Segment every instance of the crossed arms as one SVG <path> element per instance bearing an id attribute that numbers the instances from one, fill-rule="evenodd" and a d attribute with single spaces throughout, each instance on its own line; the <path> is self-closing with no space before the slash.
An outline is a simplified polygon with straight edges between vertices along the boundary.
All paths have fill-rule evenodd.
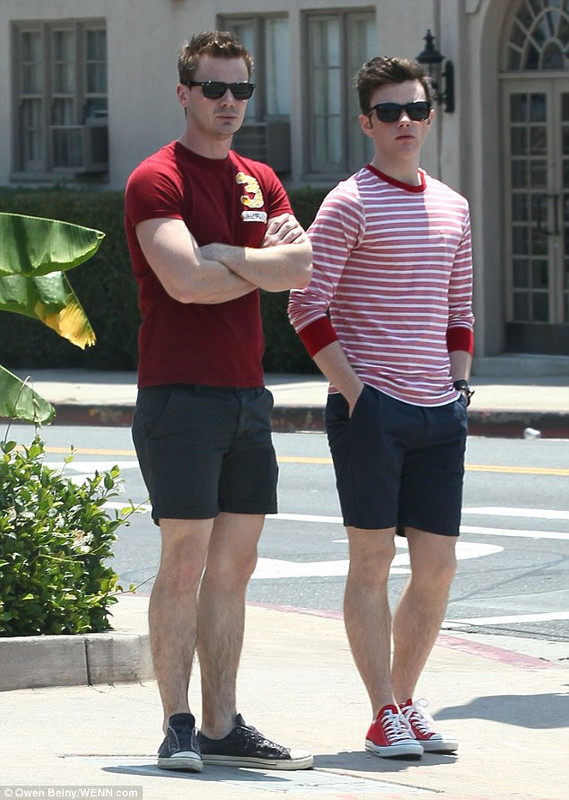
<path id="1" fill-rule="evenodd" d="M 270 220 L 261 249 L 220 244 L 210 244 L 200 248 L 182 219 L 160 218 L 143 221 L 136 226 L 136 233 L 145 257 L 168 294 L 182 303 L 214 304 L 229 301 L 245 295 L 258 288 L 273 292 L 308 286 L 312 271 L 312 250 L 307 235 L 292 214 L 283 214 Z"/>

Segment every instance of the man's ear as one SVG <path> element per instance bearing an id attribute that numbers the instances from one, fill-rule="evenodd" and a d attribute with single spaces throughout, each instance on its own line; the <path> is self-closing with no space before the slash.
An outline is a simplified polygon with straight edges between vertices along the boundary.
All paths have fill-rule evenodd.
<path id="1" fill-rule="evenodd" d="M 360 126 L 362 130 L 365 134 L 371 138 L 373 137 L 373 128 L 372 117 L 369 115 L 359 114 L 359 120 Z"/>
<path id="2" fill-rule="evenodd" d="M 189 88 L 179 82 L 176 87 L 178 101 L 185 109 L 187 105 Z"/>

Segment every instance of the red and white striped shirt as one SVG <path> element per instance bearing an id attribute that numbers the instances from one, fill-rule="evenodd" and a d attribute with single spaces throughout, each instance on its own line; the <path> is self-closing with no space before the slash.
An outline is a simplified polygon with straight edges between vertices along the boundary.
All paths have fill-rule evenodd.
<path id="1" fill-rule="evenodd" d="M 312 243 L 314 270 L 310 285 L 304 290 L 292 290 L 289 303 L 289 318 L 312 355 L 337 338 L 352 366 L 362 381 L 393 397 L 415 405 L 432 406 L 447 404 L 457 397 L 450 373 L 449 350 L 472 350 L 472 261 L 469 211 L 466 199 L 443 183 L 420 171 L 421 185 L 413 186 L 397 182 L 368 165 L 330 191 L 308 232 Z"/>

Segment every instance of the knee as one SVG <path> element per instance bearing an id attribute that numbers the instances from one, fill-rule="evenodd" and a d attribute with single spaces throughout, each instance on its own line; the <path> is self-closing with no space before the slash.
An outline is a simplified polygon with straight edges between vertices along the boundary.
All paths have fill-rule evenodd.
<path id="1" fill-rule="evenodd" d="M 435 591 L 445 595 L 449 590 L 455 576 L 457 567 L 456 558 L 453 553 L 435 561 L 430 561 L 426 563 L 419 563 L 415 562 L 412 566 L 412 579 L 418 589 L 423 589 L 427 595 L 431 596 Z"/>
<path id="2" fill-rule="evenodd" d="M 356 535 L 359 537 L 364 536 L 368 538 L 363 547 L 361 541 L 356 543 L 353 537 L 350 541 L 350 559 L 349 576 L 361 586 L 370 588 L 388 581 L 390 568 L 396 551 L 395 543 L 391 537 L 376 534 L 372 531 Z"/>
<path id="3" fill-rule="evenodd" d="M 234 554 L 220 554 L 210 555 L 207 560 L 206 571 L 207 581 L 218 586 L 221 591 L 226 590 L 233 590 L 234 588 L 246 585 L 249 581 L 255 569 L 257 562 L 257 553 L 255 549 L 253 552 Z"/>

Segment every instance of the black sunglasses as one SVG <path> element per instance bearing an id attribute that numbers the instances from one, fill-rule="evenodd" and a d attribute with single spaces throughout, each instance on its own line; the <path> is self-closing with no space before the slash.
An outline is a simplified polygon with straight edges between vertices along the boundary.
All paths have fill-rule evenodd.
<path id="1" fill-rule="evenodd" d="M 387 102 L 374 105 L 368 113 L 368 117 L 375 112 L 379 121 L 386 123 L 392 123 L 398 121 L 403 111 L 406 112 L 410 120 L 415 121 L 425 121 L 429 116 L 431 109 L 431 104 L 427 101 L 418 101 L 405 104 L 400 104 Z"/>
<path id="2" fill-rule="evenodd" d="M 235 100 L 245 100 L 251 97 L 255 88 L 255 84 L 248 82 L 240 82 L 228 83 L 210 80 L 211 81 L 190 81 L 187 85 L 190 87 L 197 86 L 201 86 L 204 97 L 208 99 L 218 99 L 222 98 L 229 88 Z"/>

